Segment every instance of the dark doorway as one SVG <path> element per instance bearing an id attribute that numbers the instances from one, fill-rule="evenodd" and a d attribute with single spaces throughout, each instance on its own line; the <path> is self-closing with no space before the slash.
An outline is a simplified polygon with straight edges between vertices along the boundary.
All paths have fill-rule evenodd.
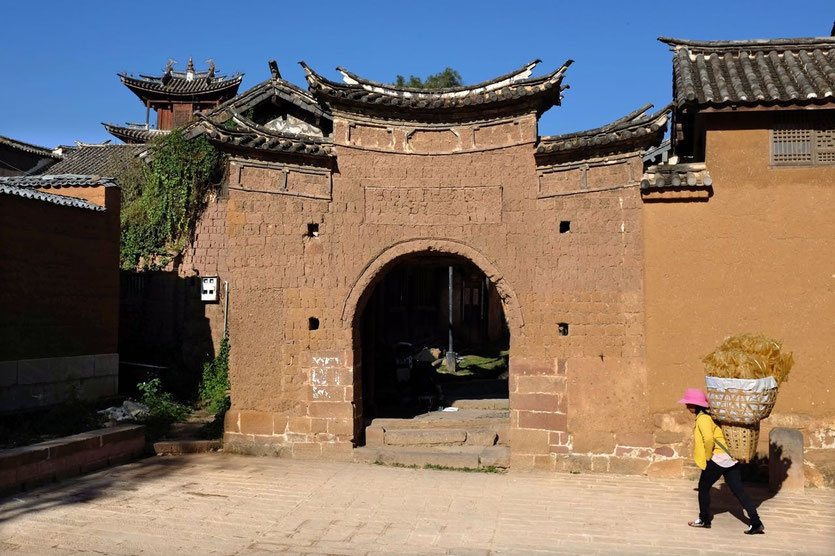
<path id="1" fill-rule="evenodd" d="M 362 380 L 362 411 L 366 426 L 375 418 L 408 418 L 454 405 L 457 400 L 491 399 L 507 399 L 509 334 L 499 294 L 495 287 L 478 267 L 464 257 L 434 254 L 412 254 L 393 263 L 375 284 L 360 319 L 360 336 Z M 454 357 L 450 360 L 449 354 L 450 335 Z"/>

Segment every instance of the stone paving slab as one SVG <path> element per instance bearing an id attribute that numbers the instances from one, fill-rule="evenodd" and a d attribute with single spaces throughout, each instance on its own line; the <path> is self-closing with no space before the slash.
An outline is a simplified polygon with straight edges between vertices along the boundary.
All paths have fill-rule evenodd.
<path id="1" fill-rule="evenodd" d="M 735 516 L 737 505 L 723 487 L 713 494 L 717 513 L 712 530 L 695 530 L 685 525 L 698 514 L 694 481 L 651 479 L 643 477 L 583 474 L 489 474 L 397 468 L 363 464 L 302 461 L 212 453 L 152 458 L 0 499 L 0 553 L 71 554 L 94 552 L 113 554 L 268 554 L 279 552 L 298 554 L 449 554 L 472 555 L 537 554 L 691 554 L 705 556 L 724 554 L 835 554 L 835 490 L 821 490 L 771 495 L 765 488 L 750 488 L 765 523 L 768 534 L 750 537 L 741 534 L 747 526 Z"/>

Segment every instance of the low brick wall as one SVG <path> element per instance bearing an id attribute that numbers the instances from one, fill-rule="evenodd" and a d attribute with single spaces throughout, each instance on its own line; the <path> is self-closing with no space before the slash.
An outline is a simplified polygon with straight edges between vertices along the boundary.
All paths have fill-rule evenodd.
<path id="1" fill-rule="evenodd" d="M 0 494 L 8 493 L 65 478 L 75 476 L 109 466 L 129 461 L 141 455 L 145 449 L 145 431 L 142 425 L 122 425 L 110 428 L 101 429 L 53 440 L 29 446 L 0 451 Z"/>

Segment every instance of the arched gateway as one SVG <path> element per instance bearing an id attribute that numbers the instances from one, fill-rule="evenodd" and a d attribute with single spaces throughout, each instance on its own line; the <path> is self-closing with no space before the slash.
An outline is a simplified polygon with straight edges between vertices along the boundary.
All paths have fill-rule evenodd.
<path id="1" fill-rule="evenodd" d="M 447 349 L 447 336 L 467 350 L 494 349 L 497 360 L 508 355 L 501 342 L 510 341 L 510 369 L 488 379 L 505 383 L 505 440 L 511 444 L 513 466 L 553 468 L 570 463 L 574 446 L 586 453 L 613 420 L 628 419 L 641 403 L 643 349 L 640 176 L 644 149 L 662 140 L 667 114 L 647 115 L 646 107 L 598 130 L 556 137 L 538 137 L 537 118 L 561 101 L 562 81 L 570 61 L 552 73 L 531 77 L 536 61 L 504 76 L 476 85 L 442 90 L 414 90 L 368 81 L 342 69 L 344 83 L 331 82 L 304 65 L 310 90 L 304 91 L 282 79 L 272 63 L 272 78 L 222 105 L 189 128 L 191 135 L 203 134 L 230 156 L 227 195 L 209 210 L 196 237 L 218 244 L 217 272 L 229 277 L 232 407 L 226 418 L 226 449 L 294 456 L 351 458 L 376 429 L 364 435 L 370 413 L 431 401 L 431 393 L 449 389 L 449 376 L 420 381 L 402 369 L 399 350 L 424 348 L 434 358 Z M 599 386 L 607 380 L 618 383 L 623 399 L 608 399 Z M 189 263 L 206 275 L 207 255 L 195 250 Z"/>

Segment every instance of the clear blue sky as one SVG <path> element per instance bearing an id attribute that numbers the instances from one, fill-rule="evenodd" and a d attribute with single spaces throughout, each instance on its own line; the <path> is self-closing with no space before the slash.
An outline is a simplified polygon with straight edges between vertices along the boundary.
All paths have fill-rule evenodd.
<path id="1" fill-rule="evenodd" d="M 671 52 L 655 39 L 660 35 L 697 39 L 729 39 L 828 36 L 835 16 L 833 0 L 714 2 L 585 1 L 545 2 L 431 2 L 358 2 L 276 2 L 84 1 L 72 2 L 6 2 L 2 8 L 4 45 L 0 50 L 0 101 L 4 109 L 0 134 L 49 147 L 78 140 L 94 142 L 110 138 L 99 122 L 145 121 L 141 102 L 116 78 L 116 72 L 160 73 L 169 59 L 177 60 L 181 70 L 191 55 L 200 70 L 206 67 L 205 59 L 214 58 L 219 72 L 244 72 L 242 91 L 269 77 L 267 60 L 276 59 L 284 78 L 307 88 L 298 61 L 302 59 L 323 75 L 338 80 L 337 64 L 372 80 L 392 82 L 397 74 L 425 76 L 451 66 L 459 71 L 468 85 L 503 74 L 537 57 L 543 60 L 535 74 L 553 70 L 569 58 L 576 60 L 564 82 L 569 84 L 562 106 L 550 110 L 539 123 L 541 136 L 601 126 L 649 101 L 663 107 L 671 99 Z"/>

